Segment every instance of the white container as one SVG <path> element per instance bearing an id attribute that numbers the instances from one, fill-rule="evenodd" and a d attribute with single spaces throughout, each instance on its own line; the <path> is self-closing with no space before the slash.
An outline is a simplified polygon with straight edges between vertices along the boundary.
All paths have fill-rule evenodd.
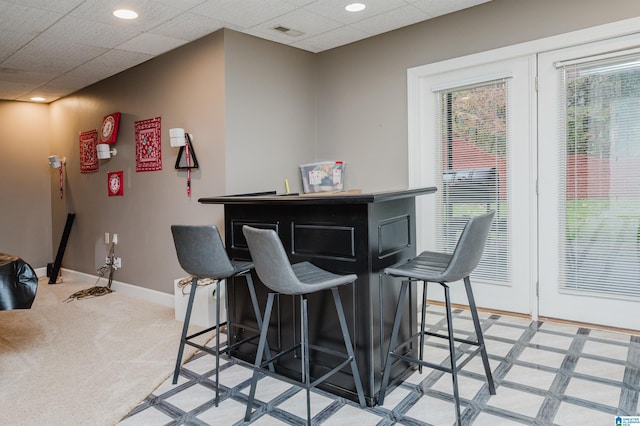
<path id="1" fill-rule="evenodd" d="M 213 327 L 216 323 L 216 301 L 215 290 L 217 286 L 215 283 L 205 286 L 197 286 L 195 297 L 192 310 L 190 324 L 197 325 L 206 328 Z M 191 283 L 187 284 L 184 288 L 178 285 L 184 278 L 174 280 L 174 297 L 175 319 L 179 321 L 184 322 L 188 302 L 191 290 Z M 226 282 L 222 282 L 220 286 L 221 293 L 220 304 L 220 323 L 226 322 L 226 307 L 225 302 Z"/>

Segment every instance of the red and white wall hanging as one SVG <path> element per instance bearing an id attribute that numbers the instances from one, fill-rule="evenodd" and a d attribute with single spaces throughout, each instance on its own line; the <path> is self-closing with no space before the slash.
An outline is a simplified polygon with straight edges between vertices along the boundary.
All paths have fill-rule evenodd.
<path id="1" fill-rule="evenodd" d="M 136 172 L 155 171 L 162 170 L 161 141 L 161 117 L 148 119 L 135 122 L 136 158 Z"/>
<path id="2" fill-rule="evenodd" d="M 96 148 L 98 137 L 97 128 L 89 131 L 81 132 L 79 136 L 80 150 L 80 169 L 81 173 L 93 173 L 98 171 L 98 160 Z"/>
<path id="3" fill-rule="evenodd" d="M 108 196 L 123 196 L 124 192 L 124 176 L 123 171 L 118 171 L 114 172 L 110 172 L 107 174 L 107 178 Z"/>

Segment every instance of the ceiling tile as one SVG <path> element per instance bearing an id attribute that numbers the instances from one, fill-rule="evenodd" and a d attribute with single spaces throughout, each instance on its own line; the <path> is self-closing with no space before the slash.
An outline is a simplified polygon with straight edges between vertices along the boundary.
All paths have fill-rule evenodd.
<path id="1" fill-rule="evenodd" d="M 37 38 L 18 51 L 12 56 L 3 62 L 3 66 L 13 68 L 38 72 L 42 72 L 63 73 L 105 52 L 107 49 L 79 44 L 72 42 L 41 38 Z"/>
<path id="2" fill-rule="evenodd" d="M 131 68 L 149 60 L 153 58 L 154 55 L 136 52 L 125 51 L 125 50 L 114 49 L 107 52 L 91 61 L 90 63 L 95 63 L 116 69 L 118 68 L 123 69 Z"/>
<path id="3" fill-rule="evenodd" d="M 386 32 L 410 25 L 429 19 L 429 16 L 424 12 L 410 5 L 408 5 L 392 10 L 387 13 L 376 15 L 370 18 L 353 23 L 353 27 L 360 29 L 372 35 Z"/>
<path id="4" fill-rule="evenodd" d="M 272 0 L 268 1 L 260 0 L 220 0 L 218 1 L 209 1 L 193 8 L 191 12 L 200 14 L 218 19 L 224 22 L 233 23 L 236 27 L 249 28 L 255 26 L 263 22 L 285 14 L 294 10 L 296 6 L 281 0 Z"/>
<path id="5" fill-rule="evenodd" d="M 366 9 L 360 12 L 349 12 L 344 9 L 345 5 L 350 1 L 340 0 L 320 0 L 305 6 L 305 9 L 327 17 L 343 24 L 350 24 L 383 13 L 388 12 L 396 8 L 407 5 L 404 0 L 367 0 L 362 2 L 367 4 Z"/>
<path id="6" fill-rule="evenodd" d="M 186 43 L 187 41 L 149 33 L 143 33 L 136 37 L 131 39 L 117 47 L 118 49 L 133 52 L 144 53 L 154 55 L 158 55 L 173 49 Z"/>
<path id="7" fill-rule="evenodd" d="M 24 71 L 8 68 L 0 68 L 0 81 L 4 81 L 16 83 L 24 83 L 37 85 L 42 84 L 56 77 L 56 74 L 41 72 Z"/>
<path id="8" fill-rule="evenodd" d="M 29 42 L 33 37 L 27 34 L 23 33 L 18 33 L 11 31 L 7 31 L 0 28 L 0 66 L 2 66 L 1 61 L 7 58 L 17 50 Z"/>
<path id="9" fill-rule="evenodd" d="M 185 11 L 189 10 L 196 6 L 200 4 L 205 3 L 205 0 L 178 0 L 180 1 L 172 0 L 151 0 L 156 3 L 160 3 L 165 5 L 178 8 Z"/>
<path id="10" fill-rule="evenodd" d="M 320 35 L 302 40 L 303 41 L 292 43 L 293 47 L 299 45 L 297 44 L 310 46 L 321 51 L 351 43 L 365 38 L 370 35 L 356 28 L 344 26 L 330 32 L 324 33 Z"/>
<path id="11" fill-rule="evenodd" d="M 182 9 L 149 0 L 135 0 L 132 4 L 131 9 L 135 10 L 140 16 L 134 20 L 124 20 L 114 17 L 112 12 L 122 6 L 122 0 L 85 0 L 81 5 L 70 13 L 70 15 L 81 18 L 101 22 L 105 24 L 122 26 L 124 28 L 132 28 L 141 32 L 152 29 L 172 18 L 183 11 Z"/>
<path id="12" fill-rule="evenodd" d="M 106 78 L 116 74 L 123 69 L 131 68 L 152 58 L 152 55 L 145 54 L 120 50 L 110 50 L 104 54 L 64 74 L 63 77 L 72 81 L 77 81 L 84 78 L 90 81 L 89 84 Z"/>
<path id="13" fill-rule="evenodd" d="M 165 36 L 183 40 L 194 40 L 216 31 L 224 27 L 224 24 L 219 20 L 209 17 L 188 12 L 185 12 L 170 20 L 150 31 L 151 33 Z"/>
<path id="14" fill-rule="evenodd" d="M 85 0 L 6 0 L 7 2 L 17 4 L 24 6 L 46 10 L 56 12 L 62 14 L 66 14 L 72 10 Z"/>
<path id="15" fill-rule="evenodd" d="M 4 94 L 6 93 L 7 98 L 12 99 L 16 98 L 28 92 L 36 86 L 32 84 L 23 83 L 19 83 L 4 81 L 0 80 L 0 92 Z"/>
<path id="16" fill-rule="evenodd" d="M 5 1 L 0 0 L 0 28 L 6 31 L 10 31 L 18 33 L 24 33 L 36 36 L 62 17 L 64 15 L 39 9 L 27 7 L 20 4 L 9 3 Z"/>
<path id="17" fill-rule="evenodd" d="M 456 0 L 456 2 L 452 2 L 449 0 L 417 0 L 411 4 L 422 10 L 432 17 L 440 16 L 449 13 L 478 5 L 489 1 L 491 0 Z"/>
<path id="18" fill-rule="evenodd" d="M 23 101 L 29 101 L 31 97 L 36 96 L 40 96 L 45 98 L 47 102 L 51 102 L 70 93 L 74 92 L 86 86 L 76 85 L 70 85 L 62 86 L 57 88 L 47 85 L 39 86 L 26 91 L 16 99 Z"/>
<path id="19" fill-rule="evenodd" d="M 284 36 L 283 40 L 299 39 L 299 40 L 335 29 L 342 26 L 340 23 L 306 10 L 300 9 L 286 14 L 272 20 L 267 21 L 251 28 L 264 34 L 273 33 L 277 33 Z M 277 26 L 281 26 L 304 33 L 296 38 L 273 29 Z"/>
<path id="20" fill-rule="evenodd" d="M 45 37 L 60 40 L 73 41 L 87 45 L 109 48 L 113 48 L 131 38 L 136 36 L 139 32 L 133 28 L 129 28 L 92 21 L 73 16 L 66 16 L 41 34 Z"/>

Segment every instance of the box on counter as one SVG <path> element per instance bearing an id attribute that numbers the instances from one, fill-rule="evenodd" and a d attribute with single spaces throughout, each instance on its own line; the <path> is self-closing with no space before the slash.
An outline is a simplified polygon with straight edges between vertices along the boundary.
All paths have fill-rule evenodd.
<path id="1" fill-rule="evenodd" d="M 304 193 L 330 192 L 333 191 L 342 191 L 344 187 L 344 175 L 345 163 L 341 161 L 325 161 L 300 165 L 302 184 Z"/>

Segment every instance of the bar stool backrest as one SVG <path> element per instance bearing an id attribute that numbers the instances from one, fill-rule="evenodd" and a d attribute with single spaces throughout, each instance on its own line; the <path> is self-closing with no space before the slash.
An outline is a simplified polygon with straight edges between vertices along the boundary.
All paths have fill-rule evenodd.
<path id="1" fill-rule="evenodd" d="M 230 276 L 234 273 L 234 268 L 226 252 L 220 235 L 216 226 L 212 225 L 172 225 L 171 228 L 178 260 L 181 266 L 186 272 L 195 277 L 202 278 L 224 279 Z"/>
<path id="2" fill-rule="evenodd" d="M 460 280 L 470 275 L 480 262 L 488 236 L 495 213 L 495 209 L 490 212 L 473 217 L 466 224 L 459 239 L 448 266 L 442 274 L 442 282 L 451 282 Z"/>
<path id="3" fill-rule="evenodd" d="M 284 294 L 302 294 L 308 292 L 308 286 L 298 280 L 295 274 L 282 244 L 276 232 L 271 229 L 263 229 L 255 228 L 245 225 L 243 230 L 255 268 L 256 273 L 264 285 L 276 292 Z"/>

